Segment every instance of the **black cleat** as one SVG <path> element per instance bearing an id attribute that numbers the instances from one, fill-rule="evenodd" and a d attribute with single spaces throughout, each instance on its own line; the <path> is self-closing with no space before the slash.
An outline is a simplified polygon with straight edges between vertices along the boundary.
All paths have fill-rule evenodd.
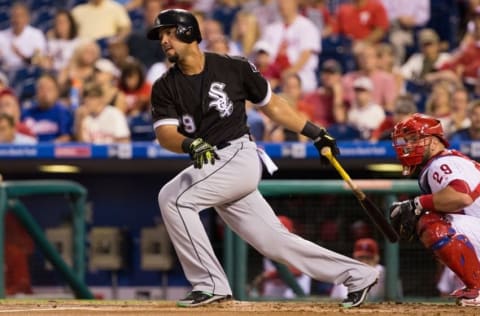
<path id="1" fill-rule="evenodd" d="M 195 307 L 204 305 L 209 304 L 214 302 L 218 302 L 231 299 L 231 295 L 219 295 L 207 292 L 201 291 L 192 291 L 184 298 L 178 301 L 177 302 L 177 306 L 182 307 Z"/>
<path id="2" fill-rule="evenodd" d="M 348 295 L 346 299 L 341 303 L 342 307 L 347 308 L 356 307 L 361 305 L 366 299 L 371 288 L 377 283 L 378 279 L 376 279 L 373 283 L 363 289 L 354 292 L 348 293 Z"/>

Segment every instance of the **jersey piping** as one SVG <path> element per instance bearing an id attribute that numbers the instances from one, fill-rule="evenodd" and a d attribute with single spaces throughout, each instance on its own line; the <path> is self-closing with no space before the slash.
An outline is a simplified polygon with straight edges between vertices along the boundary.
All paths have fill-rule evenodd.
<path id="1" fill-rule="evenodd" d="M 173 119 L 169 118 L 171 119 L 163 119 L 156 121 L 153 125 L 154 129 L 155 129 L 160 126 L 167 125 L 173 125 L 177 126 L 179 125 L 179 121 L 177 119 Z"/>
<path id="2" fill-rule="evenodd" d="M 269 82 L 267 80 L 267 93 L 265 97 L 261 102 L 254 104 L 255 106 L 262 107 L 266 105 L 270 102 L 272 95 L 271 87 Z"/>

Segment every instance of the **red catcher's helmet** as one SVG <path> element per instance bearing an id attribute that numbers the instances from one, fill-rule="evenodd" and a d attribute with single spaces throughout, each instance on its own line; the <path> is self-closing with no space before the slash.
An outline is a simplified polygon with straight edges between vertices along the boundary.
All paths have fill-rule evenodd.
<path id="1" fill-rule="evenodd" d="M 432 142 L 425 139 L 430 136 L 436 136 L 447 148 L 449 145 L 448 141 L 445 137 L 441 124 L 439 120 L 423 114 L 416 113 L 411 116 L 396 124 L 392 134 L 393 145 L 396 151 L 397 156 L 404 168 L 403 173 L 405 175 L 410 175 L 414 170 L 416 166 L 422 163 L 426 147 Z"/>

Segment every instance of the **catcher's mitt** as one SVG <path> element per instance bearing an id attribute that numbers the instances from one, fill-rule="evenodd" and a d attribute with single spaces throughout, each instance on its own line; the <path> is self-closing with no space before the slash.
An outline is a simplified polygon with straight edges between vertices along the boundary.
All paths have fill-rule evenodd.
<path id="1" fill-rule="evenodd" d="M 415 237 L 416 226 L 418 221 L 420 217 L 423 213 L 423 209 L 420 208 L 418 203 L 413 199 L 400 202 L 396 202 L 392 203 L 390 210 L 390 214 L 391 222 L 392 226 L 399 235 L 401 240 L 411 241 Z"/>

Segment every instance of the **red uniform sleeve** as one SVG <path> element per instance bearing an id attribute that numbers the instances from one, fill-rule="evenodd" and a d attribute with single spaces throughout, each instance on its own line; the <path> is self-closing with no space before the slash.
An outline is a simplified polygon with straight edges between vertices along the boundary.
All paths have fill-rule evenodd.
<path id="1" fill-rule="evenodd" d="M 371 1 L 373 17 L 373 25 L 376 27 L 380 28 L 385 31 L 388 31 L 389 27 L 389 22 L 387 13 L 384 7 L 380 2 L 372 1 Z"/>
<path id="2" fill-rule="evenodd" d="M 335 25 L 335 20 L 331 13 L 330 12 L 327 7 L 323 7 L 321 10 L 321 11 L 323 18 L 324 24 L 331 27 L 333 30 L 336 26 Z"/>
<path id="3" fill-rule="evenodd" d="M 337 34 L 339 33 L 343 33 L 344 31 L 342 27 L 342 25 L 344 25 L 343 21 L 344 11 L 344 5 L 340 5 L 338 9 L 332 25 L 333 33 Z"/>

